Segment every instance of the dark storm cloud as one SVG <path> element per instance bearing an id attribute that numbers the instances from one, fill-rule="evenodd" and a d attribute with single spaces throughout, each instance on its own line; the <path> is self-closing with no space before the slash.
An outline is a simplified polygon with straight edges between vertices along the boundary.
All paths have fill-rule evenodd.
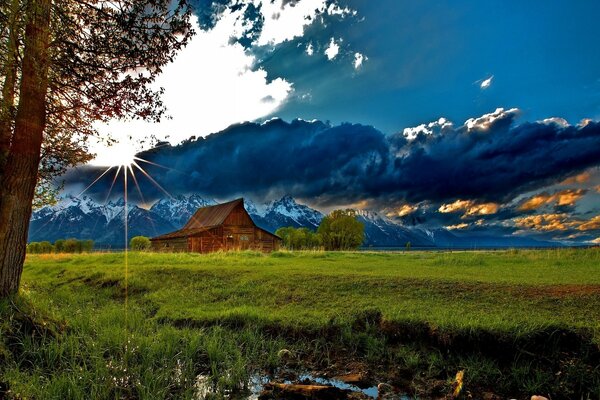
<path id="1" fill-rule="evenodd" d="M 276 119 L 263 124 L 247 123 L 233 126 L 222 132 L 175 146 L 168 146 L 142 153 L 141 157 L 169 168 L 160 168 L 147 164 L 142 165 L 165 189 L 174 194 L 196 192 L 220 198 L 228 198 L 240 194 L 263 198 L 286 194 L 311 200 L 312 204 L 345 204 L 364 199 L 372 199 L 376 202 L 401 202 L 415 203 L 426 201 L 435 204 L 449 203 L 461 198 L 477 202 L 491 202 L 504 203 L 518 195 L 554 183 L 594 165 L 600 165 L 600 123 L 590 123 L 583 127 L 538 123 L 513 124 L 514 113 L 499 113 L 493 117 L 474 120 L 471 127 L 446 128 L 434 134 L 420 134 L 412 141 L 400 134 L 387 136 L 370 126 L 351 124 L 332 126 L 319 122 L 294 121 L 289 123 Z M 89 183 L 102 171 L 97 168 L 86 167 L 69 173 L 66 178 L 68 185 Z M 113 177 L 108 175 L 91 190 L 98 196 L 105 195 Z M 152 199 L 162 195 L 148 180 L 141 177 L 142 190 Z"/>

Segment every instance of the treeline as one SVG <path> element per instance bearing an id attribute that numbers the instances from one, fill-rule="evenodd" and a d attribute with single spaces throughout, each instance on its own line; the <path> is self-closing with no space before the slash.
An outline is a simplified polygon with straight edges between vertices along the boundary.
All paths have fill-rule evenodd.
<path id="1" fill-rule="evenodd" d="M 27 252 L 33 254 L 65 253 L 80 253 L 91 252 L 94 248 L 94 240 L 80 240 L 72 238 L 70 239 L 64 239 L 56 240 L 53 245 L 50 241 L 32 242 L 27 245 Z"/>
<path id="2" fill-rule="evenodd" d="M 364 237 L 364 224 L 357 220 L 355 210 L 349 209 L 345 210 L 336 210 L 331 213 L 322 220 L 316 232 L 314 232 L 307 228 L 281 227 L 274 233 L 283 239 L 283 246 L 288 249 L 293 250 L 312 250 L 316 249 L 333 250 L 352 250 L 357 248 L 363 243 Z"/>

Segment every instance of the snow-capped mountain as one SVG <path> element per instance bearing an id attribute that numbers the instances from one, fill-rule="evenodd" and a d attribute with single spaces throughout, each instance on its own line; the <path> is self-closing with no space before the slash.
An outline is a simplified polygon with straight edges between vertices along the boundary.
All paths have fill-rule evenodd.
<path id="1" fill-rule="evenodd" d="M 357 210 L 357 217 L 365 226 L 365 237 L 364 246 L 382 246 L 386 247 L 403 246 L 410 242 L 412 246 L 427 247 L 435 246 L 434 242 L 426 232 L 418 228 L 406 227 L 394 222 L 388 218 L 373 211 L 363 210 Z"/>
<path id="2" fill-rule="evenodd" d="M 39 209 L 34 212 L 31 219 L 29 237 L 30 241 L 52 241 L 69 238 L 93 239 L 98 247 L 124 248 L 125 239 L 125 204 L 122 199 L 105 203 L 99 203 L 85 196 L 81 198 L 66 197 L 57 204 Z M 418 227 L 399 224 L 373 211 L 357 210 L 358 218 L 365 226 L 365 238 L 364 245 L 370 247 L 404 247 L 408 241 L 414 247 L 443 247 L 466 248 L 497 247 L 542 246 L 547 244 L 530 239 L 514 237 L 501 238 L 485 234 L 465 236 L 442 228 L 427 230 Z M 134 204 L 128 204 L 128 238 L 139 235 L 151 237 L 181 229 L 197 209 L 209 205 L 217 203 L 213 200 L 195 194 L 159 200 L 149 210 Z M 269 203 L 258 205 L 250 200 L 245 200 L 245 207 L 257 225 L 272 232 L 285 226 L 302 227 L 316 230 L 324 216 L 321 212 L 299 203 L 290 196 L 285 196 L 280 199 Z"/>
<path id="3" fill-rule="evenodd" d="M 214 200 L 205 198 L 196 194 L 188 196 L 181 195 L 174 197 L 162 199 L 153 204 L 149 210 L 157 214 L 175 226 L 180 227 L 185 225 L 198 208 L 207 206 L 217 204 Z"/>
<path id="4" fill-rule="evenodd" d="M 255 215 L 249 209 L 248 211 L 258 225 L 268 230 L 275 230 L 281 227 L 285 227 L 289 226 L 296 227 L 306 227 L 315 230 L 319 225 L 323 218 L 323 214 L 305 205 L 297 203 L 291 196 L 285 196 L 280 199 L 267 204 L 263 208 L 261 213 L 258 209 Z"/>
<path id="5" fill-rule="evenodd" d="M 52 241 L 69 238 L 93 239 L 99 247 L 124 247 L 124 230 L 125 202 L 121 199 L 104 203 L 99 203 L 86 196 L 79 198 L 68 196 L 59 201 L 56 205 L 44 207 L 33 212 L 30 224 L 29 235 L 29 241 Z M 138 235 L 153 236 L 171 231 L 175 229 L 173 224 L 150 210 L 146 210 L 133 204 L 128 204 L 128 224 L 130 237 Z"/>

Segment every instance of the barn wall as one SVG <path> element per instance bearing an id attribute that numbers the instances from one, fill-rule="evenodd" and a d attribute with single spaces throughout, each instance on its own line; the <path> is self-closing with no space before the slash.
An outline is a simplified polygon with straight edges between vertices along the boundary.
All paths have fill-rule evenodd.
<path id="1" fill-rule="evenodd" d="M 223 229 L 220 227 L 207 231 L 203 232 L 190 238 L 191 246 L 191 251 L 201 253 L 208 253 L 217 251 L 221 250 L 225 250 L 223 238 Z"/>
<path id="2" fill-rule="evenodd" d="M 223 223 L 224 226 L 239 226 L 250 227 L 255 226 L 251 218 L 246 211 L 242 203 L 238 204 L 226 218 Z"/>
<path id="3" fill-rule="evenodd" d="M 151 243 L 153 251 L 160 252 L 189 252 L 188 239 L 185 237 L 182 238 L 169 239 L 159 240 L 153 240 Z"/>

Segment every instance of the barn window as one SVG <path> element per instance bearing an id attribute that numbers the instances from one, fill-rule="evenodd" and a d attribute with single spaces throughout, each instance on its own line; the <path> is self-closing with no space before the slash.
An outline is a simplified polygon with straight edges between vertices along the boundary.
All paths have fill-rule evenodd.
<path id="1" fill-rule="evenodd" d="M 243 241 L 249 241 L 249 236 L 247 235 L 240 235 L 240 240 Z"/>

